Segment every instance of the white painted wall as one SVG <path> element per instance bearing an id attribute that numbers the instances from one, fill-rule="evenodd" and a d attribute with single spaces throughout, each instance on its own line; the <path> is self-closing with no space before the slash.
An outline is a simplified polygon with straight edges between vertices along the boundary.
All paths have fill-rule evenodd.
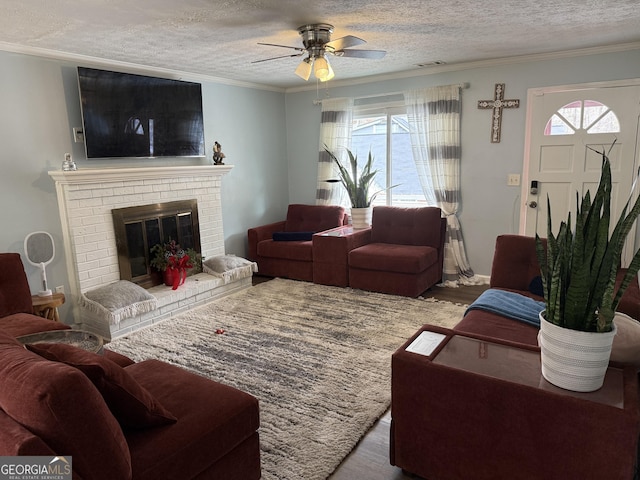
<path id="1" fill-rule="evenodd" d="M 490 275 L 493 250 L 496 236 L 503 233 L 518 233 L 520 187 L 507 186 L 507 174 L 512 173 L 522 174 L 524 147 L 527 89 L 536 87 L 636 78 L 640 77 L 640 49 L 624 52 L 572 57 L 457 71 L 386 81 L 332 87 L 330 82 L 328 93 L 330 97 L 361 97 L 402 91 L 408 89 L 449 84 L 468 83 L 470 87 L 462 91 L 462 159 L 461 164 L 462 200 L 460 216 L 469 261 L 477 274 Z M 317 95 L 315 89 L 307 91 L 287 94 L 286 103 L 287 136 L 287 154 L 289 158 L 289 189 L 291 202 L 305 203 L 314 202 L 320 107 L 312 104 Z M 495 83 L 506 83 L 505 98 L 520 98 L 520 109 L 504 109 L 501 143 L 490 143 L 491 110 L 478 110 L 477 100 L 492 99 Z M 325 98 L 327 92 L 322 88 L 319 93 L 320 98 Z M 335 64 L 334 69 L 339 79 L 339 65 Z M 351 58 L 342 61 L 358 61 Z"/>

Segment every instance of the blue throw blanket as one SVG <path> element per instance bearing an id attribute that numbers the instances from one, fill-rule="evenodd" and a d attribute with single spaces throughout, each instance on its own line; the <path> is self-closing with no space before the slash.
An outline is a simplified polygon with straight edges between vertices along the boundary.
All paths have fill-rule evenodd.
<path id="1" fill-rule="evenodd" d="M 517 293 L 513 292 L 496 289 L 488 289 L 479 296 L 466 310 L 465 315 L 471 310 L 477 309 L 486 311 L 530 324 L 540 328 L 539 313 L 545 309 L 545 303 Z"/>

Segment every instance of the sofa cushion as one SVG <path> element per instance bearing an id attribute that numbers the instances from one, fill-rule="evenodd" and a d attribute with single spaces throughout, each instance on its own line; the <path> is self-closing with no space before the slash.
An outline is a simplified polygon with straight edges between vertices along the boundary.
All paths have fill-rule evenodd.
<path id="1" fill-rule="evenodd" d="M 617 332 L 614 338 L 610 360 L 613 361 L 633 365 L 640 368 L 640 322 L 623 313 L 617 312 L 614 319 L 614 322 L 617 328 Z"/>
<path id="2" fill-rule="evenodd" d="M 47 331 L 69 329 L 71 327 L 63 323 L 54 321 L 40 317 L 36 315 L 25 313 L 17 313 L 0 318 L 0 330 L 8 335 L 15 337 Z"/>
<path id="3" fill-rule="evenodd" d="M 26 349 L 14 339 L 0 332 L 0 407 L 7 415 L 44 441 L 57 455 L 72 455 L 74 472 L 82 478 L 111 480 L 131 478 L 131 467 L 129 450 L 120 426 L 110 412 L 101 395 L 85 375 L 78 370 L 62 363 L 49 361 Z"/>
<path id="4" fill-rule="evenodd" d="M 252 436 L 259 429 L 259 412 L 257 399 L 247 393 L 213 381 L 175 366 L 156 360 L 147 360 L 128 366 L 125 370 L 178 417 L 178 422 L 168 428 L 162 428 L 128 432 L 127 436 L 131 453 L 134 478 L 141 480 L 165 478 L 210 478 L 198 475 Z"/>
<path id="5" fill-rule="evenodd" d="M 307 232 L 312 231 L 317 232 L 337 227 L 343 224 L 345 215 L 344 208 L 339 206 L 329 205 L 313 205 L 291 204 L 288 207 L 284 231 L 289 232 Z"/>
<path id="6" fill-rule="evenodd" d="M 147 390 L 142 387 L 120 366 L 104 357 L 69 344 L 39 344 L 27 345 L 28 349 L 51 361 L 62 362 L 78 369 L 88 377 L 102 395 L 107 405 L 113 414 L 123 427 L 136 428 L 145 428 L 175 423 L 176 418 L 159 403 Z"/>
<path id="7" fill-rule="evenodd" d="M 272 240 L 264 240 L 258 244 L 257 250 L 258 256 L 265 257 L 282 259 L 311 262 L 313 260 L 312 245 L 312 241 L 275 242 Z"/>
<path id="8" fill-rule="evenodd" d="M 51 456 L 56 455 L 49 446 L 45 444 L 43 440 L 7 415 L 4 411 L 0 409 L 0 454 L 4 456 Z"/>
<path id="9" fill-rule="evenodd" d="M 532 281 L 535 277 L 540 275 L 540 267 L 537 260 L 535 238 L 518 235 L 499 235 L 496 240 L 490 280 L 490 287 L 495 288 L 501 288 L 519 291 L 527 292 Z M 547 241 L 543 239 L 543 245 Z"/>
<path id="10" fill-rule="evenodd" d="M 426 245 L 439 248 L 441 243 L 441 210 L 436 207 L 408 208 L 377 206 L 373 209 L 371 238 L 372 243 L 384 243 L 410 245 Z"/>
<path id="11" fill-rule="evenodd" d="M 420 273 L 438 261 L 438 253 L 435 248 L 426 246 L 405 245 L 401 245 L 381 243 L 371 243 L 355 249 L 349 252 L 349 267 L 353 268 L 388 272 L 392 272 L 412 274 Z"/>
<path id="12" fill-rule="evenodd" d="M 0 270 L 0 317 L 2 317 L 16 313 L 33 313 L 30 289 L 22 261 L 18 253 L 0 253 L 0 263 L 3 267 Z"/>

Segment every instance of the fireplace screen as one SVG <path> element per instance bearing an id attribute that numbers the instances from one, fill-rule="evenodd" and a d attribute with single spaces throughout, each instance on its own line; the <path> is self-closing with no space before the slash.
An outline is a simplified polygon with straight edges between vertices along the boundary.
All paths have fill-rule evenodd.
<path id="1" fill-rule="evenodd" d="M 154 245 L 174 240 L 184 249 L 193 248 L 197 253 L 201 252 L 197 205 L 197 200 L 187 200 L 116 209 L 112 210 L 121 279 L 128 280 L 147 288 L 162 283 L 162 274 L 150 265 L 151 255 L 150 250 Z"/>

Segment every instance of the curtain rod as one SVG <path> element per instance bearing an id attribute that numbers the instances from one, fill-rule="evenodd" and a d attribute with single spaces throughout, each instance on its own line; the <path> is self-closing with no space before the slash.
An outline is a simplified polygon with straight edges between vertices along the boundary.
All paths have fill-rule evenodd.
<path id="1" fill-rule="evenodd" d="M 363 96 L 354 97 L 354 100 L 365 99 L 369 98 L 384 97 L 404 94 L 404 92 L 402 91 L 398 91 L 394 92 L 390 92 L 382 94 L 377 94 L 373 95 Z M 450 85 L 455 85 L 463 89 L 466 89 L 470 87 L 470 83 L 466 82 L 465 83 L 453 84 Z"/>
<path id="2" fill-rule="evenodd" d="M 372 98 L 379 98 L 392 96 L 397 95 L 402 95 L 405 93 L 402 91 L 397 91 L 395 92 L 391 92 L 380 94 L 371 95 L 365 96 L 353 97 L 354 100 L 358 100 Z M 450 85 L 456 85 L 462 89 L 466 89 L 470 87 L 469 81 L 464 83 L 454 84 Z M 313 101 L 313 105 L 322 105 L 322 99 L 317 99 Z"/>

